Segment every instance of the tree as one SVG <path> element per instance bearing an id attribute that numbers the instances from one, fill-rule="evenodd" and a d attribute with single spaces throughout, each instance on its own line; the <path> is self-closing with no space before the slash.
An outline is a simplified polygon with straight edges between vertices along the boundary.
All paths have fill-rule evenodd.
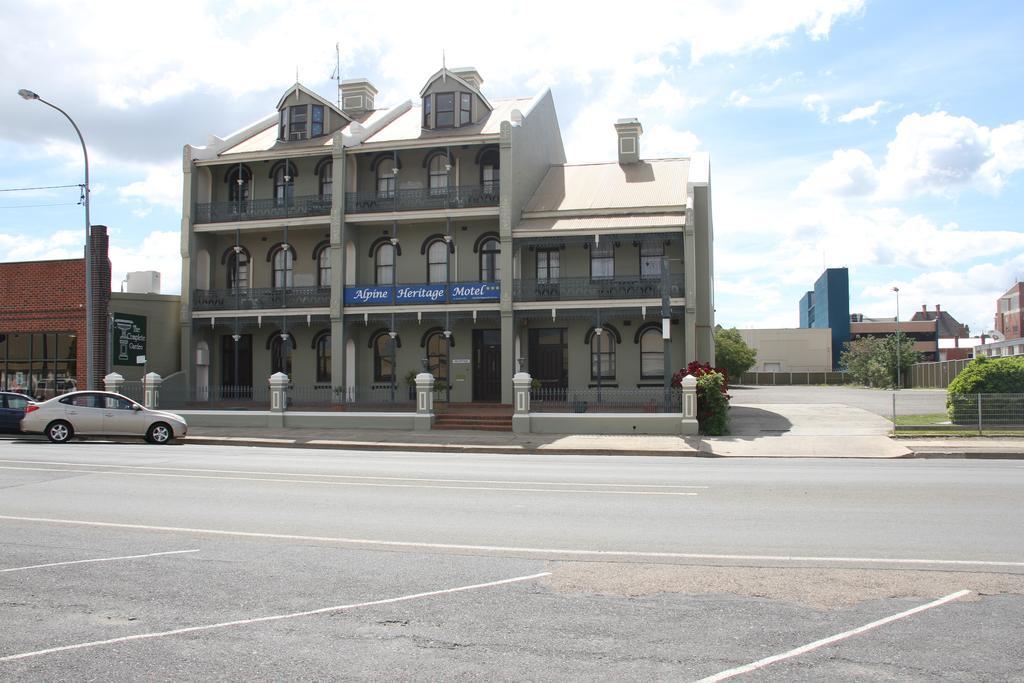
<path id="1" fill-rule="evenodd" d="M 883 338 L 865 337 L 853 340 L 844 344 L 844 349 L 840 359 L 841 364 L 858 382 L 867 386 L 882 388 L 895 386 L 897 379 L 897 357 L 901 370 L 901 378 L 907 378 L 910 366 L 919 361 L 919 354 L 913 348 L 914 340 L 904 335 L 899 337 L 899 351 L 897 352 L 896 335 L 891 335 Z"/>
<path id="2" fill-rule="evenodd" d="M 728 378 L 735 382 L 739 381 L 743 374 L 756 364 L 756 350 L 747 345 L 736 328 L 727 329 L 717 326 L 714 333 L 715 343 L 715 362 L 718 367 L 725 370 Z"/>

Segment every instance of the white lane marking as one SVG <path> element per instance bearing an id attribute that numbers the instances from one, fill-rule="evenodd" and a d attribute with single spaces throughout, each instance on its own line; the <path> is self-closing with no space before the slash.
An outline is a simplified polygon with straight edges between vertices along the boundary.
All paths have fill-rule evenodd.
<path id="1" fill-rule="evenodd" d="M 606 490 L 580 489 L 529 488 L 520 487 L 444 485 L 328 481 L 308 479 L 285 479 L 270 477 L 252 477 L 176 474 L 149 472 L 100 471 L 73 468 L 0 466 L 0 470 L 18 470 L 81 473 L 96 475 L 177 478 L 234 481 L 248 481 L 295 484 L 311 484 L 335 486 L 393 488 L 411 488 L 426 489 L 523 492 L 622 495 L 653 496 L 698 496 L 696 492 Z"/>
<path id="2" fill-rule="evenodd" d="M 1024 562 L 1006 561 L 898 558 L 791 556 L 692 553 L 541 548 L 418 542 L 305 535 L 149 525 L 81 520 L 0 515 L 0 520 L 47 523 L 108 528 L 117 528 L 237 537 L 288 540 L 388 547 L 417 548 L 429 550 L 448 550 L 548 555 L 564 555 L 594 557 L 632 557 L 678 559 L 799 562 L 824 562 L 976 566 L 1024 567 Z"/>
<path id="3" fill-rule="evenodd" d="M 79 564 L 90 563 L 137 559 L 161 556 L 199 552 L 199 548 L 186 550 L 168 551 L 137 555 L 99 558 L 50 563 L 19 567 L 12 568 L 0 569 L 0 573 L 12 572 L 51 567 Z"/>
<path id="4" fill-rule="evenodd" d="M 553 482 L 539 481 L 450 479 L 376 476 L 333 474 L 306 474 L 269 471 L 196 468 L 186 468 L 98 464 L 78 462 L 43 461 L 0 459 L 0 463 L 39 465 L 72 466 L 100 468 L 179 472 L 195 472 L 219 474 L 256 474 L 270 476 L 295 477 L 310 476 L 322 478 L 391 481 L 403 481 L 440 483 L 445 482 L 465 484 L 519 484 L 541 486 L 585 486 L 627 488 L 696 489 L 708 489 L 707 485 L 679 485 L 642 483 L 633 484 L 585 482 Z"/>
<path id="5" fill-rule="evenodd" d="M 696 683 L 715 683 L 765 667 L 776 662 L 795 657 L 825 646 L 865 632 L 892 622 L 947 603 L 970 594 L 970 590 L 961 590 L 934 601 L 870 623 L 857 628 L 816 641 L 781 654 L 772 656 L 701 679 Z"/>
<path id="6" fill-rule="evenodd" d="M 0 657 L 0 663 L 55 653 L 132 641 L 166 637 L 188 633 L 267 622 L 284 620 L 367 607 L 389 604 L 442 595 L 527 581 L 549 576 L 549 571 L 535 574 L 494 581 L 371 601 L 327 607 L 311 610 L 187 627 L 165 631 L 146 633 L 56 647 Z"/>

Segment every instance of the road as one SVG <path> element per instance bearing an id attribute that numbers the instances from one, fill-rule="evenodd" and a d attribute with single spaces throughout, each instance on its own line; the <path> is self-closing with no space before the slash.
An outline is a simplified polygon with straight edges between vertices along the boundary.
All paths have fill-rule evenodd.
<path id="1" fill-rule="evenodd" d="M 6 680 L 150 678 L 260 680 L 287 678 L 697 680 L 1018 680 L 1024 640 L 1024 461 L 855 461 L 412 454 L 92 443 L 61 446 L 11 439 L 0 443 L 0 676 Z"/>

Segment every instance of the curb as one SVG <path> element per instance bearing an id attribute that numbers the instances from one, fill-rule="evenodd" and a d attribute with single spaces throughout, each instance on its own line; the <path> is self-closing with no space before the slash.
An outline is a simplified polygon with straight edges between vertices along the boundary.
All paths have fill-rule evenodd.
<path id="1" fill-rule="evenodd" d="M 916 451 L 903 457 L 907 459 L 980 459 L 1003 460 L 1024 460 L 1024 452 L 988 452 L 980 451 L 976 452 L 954 451 Z"/>
<path id="2" fill-rule="evenodd" d="M 247 437 L 227 437 L 185 436 L 179 443 L 203 445 L 292 448 L 299 449 L 382 451 L 504 455 L 508 454 L 533 455 L 592 455 L 615 456 L 680 457 L 718 457 L 711 454 L 697 451 L 678 452 L 664 451 L 639 452 L 635 450 L 605 449 L 542 448 L 526 446 L 506 446 L 471 444 L 439 444 L 314 440 L 303 441 L 291 439 L 263 439 Z"/>

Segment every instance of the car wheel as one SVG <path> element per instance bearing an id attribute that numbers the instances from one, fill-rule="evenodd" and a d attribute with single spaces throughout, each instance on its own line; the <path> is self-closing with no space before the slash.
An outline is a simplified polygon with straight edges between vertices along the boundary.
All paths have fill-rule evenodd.
<path id="1" fill-rule="evenodd" d="M 173 437 L 173 433 L 170 427 L 164 423 L 156 423 L 150 426 L 145 439 L 151 443 L 160 445 L 168 443 Z"/>
<path id="2" fill-rule="evenodd" d="M 71 425 L 65 421 L 59 420 L 50 423 L 46 428 L 45 434 L 50 442 L 55 443 L 65 443 L 71 439 L 74 433 Z"/>

